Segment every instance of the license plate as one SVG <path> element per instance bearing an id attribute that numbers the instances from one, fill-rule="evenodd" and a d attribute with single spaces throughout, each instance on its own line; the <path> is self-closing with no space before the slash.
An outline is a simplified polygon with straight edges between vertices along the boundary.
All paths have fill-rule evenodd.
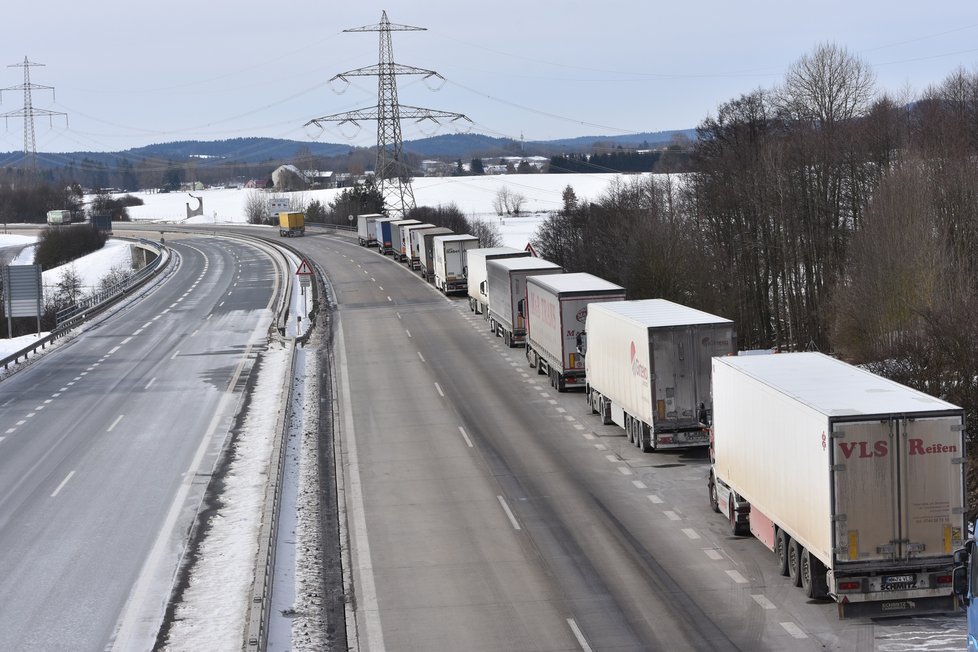
<path id="1" fill-rule="evenodd" d="M 911 574 L 907 574 L 903 575 L 896 575 L 884 576 L 882 579 L 882 588 L 885 590 L 912 588 L 916 582 L 915 576 Z"/>

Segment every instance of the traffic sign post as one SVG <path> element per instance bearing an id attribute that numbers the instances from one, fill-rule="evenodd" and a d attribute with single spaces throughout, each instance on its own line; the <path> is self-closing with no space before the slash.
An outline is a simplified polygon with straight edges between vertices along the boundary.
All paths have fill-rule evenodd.
<path id="1" fill-rule="evenodd" d="M 300 287 L 300 293 L 303 298 L 303 309 L 302 314 L 306 314 L 307 310 L 306 305 L 306 290 L 311 284 L 311 279 L 314 273 L 307 260 L 303 259 L 296 272 L 296 275 L 299 281 Z M 297 323 L 297 326 L 301 327 L 301 314 Z"/>

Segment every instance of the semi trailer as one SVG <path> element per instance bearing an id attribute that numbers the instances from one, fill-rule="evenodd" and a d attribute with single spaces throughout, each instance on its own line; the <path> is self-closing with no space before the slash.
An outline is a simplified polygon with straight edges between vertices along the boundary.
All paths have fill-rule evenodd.
<path id="1" fill-rule="evenodd" d="M 487 261 L 487 280 L 489 300 L 489 328 L 496 336 L 501 337 L 507 346 L 514 347 L 525 344 L 526 332 L 526 280 L 529 275 L 558 274 L 564 271 L 562 267 L 544 259 L 532 257 L 495 259 Z"/>
<path id="2" fill-rule="evenodd" d="M 838 604 L 838 617 L 875 617 L 952 612 L 958 607 L 953 589 L 954 552 L 965 543 L 964 414 L 962 408 L 822 354 L 809 352 L 713 358 L 713 414 L 709 489 L 710 506 L 727 518 L 733 535 L 753 535 L 772 551 L 779 572 L 812 599 L 832 599 Z"/>

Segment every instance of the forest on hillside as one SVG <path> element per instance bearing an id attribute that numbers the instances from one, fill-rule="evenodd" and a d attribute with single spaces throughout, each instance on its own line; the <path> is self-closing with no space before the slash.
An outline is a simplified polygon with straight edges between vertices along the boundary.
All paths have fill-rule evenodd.
<path id="1" fill-rule="evenodd" d="M 598 202 L 578 202 L 572 187 L 565 188 L 563 207 L 543 224 L 534 244 L 540 254 L 572 271 L 587 271 L 627 287 L 630 298 L 663 297 L 736 320 L 740 349 L 821 350 L 965 407 L 972 423 L 978 422 L 978 137 L 978 73 L 958 69 L 915 99 L 878 92 L 870 66 L 840 46 L 826 44 L 799 58 L 776 87 L 756 89 L 726 102 L 700 124 L 686 174 L 637 177 L 614 184 Z"/>

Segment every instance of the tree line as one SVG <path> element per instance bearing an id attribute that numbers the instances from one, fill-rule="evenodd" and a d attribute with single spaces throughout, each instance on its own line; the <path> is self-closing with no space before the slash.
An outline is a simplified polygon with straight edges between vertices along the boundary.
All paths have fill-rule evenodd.
<path id="1" fill-rule="evenodd" d="M 630 298 L 663 297 L 736 320 L 741 348 L 827 351 L 966 408 L 971 423 L 978 417 L 978 154 L 978 73 L 958 69 L 917 97 L 896 97 L 878 91 L 870 66 L 841 46 L 825 43 L 799 59 L 775 88 L 758 89 L 727 101 L 699 124 L 685 174 L 643 175 L 614 182 L 596 202 L 579 202 L 571 187 L 565 188 L 563 207 L 542 225 L 533 243 L 540 254 L 572 271 L 587 271 L 627 287 Z"/>

